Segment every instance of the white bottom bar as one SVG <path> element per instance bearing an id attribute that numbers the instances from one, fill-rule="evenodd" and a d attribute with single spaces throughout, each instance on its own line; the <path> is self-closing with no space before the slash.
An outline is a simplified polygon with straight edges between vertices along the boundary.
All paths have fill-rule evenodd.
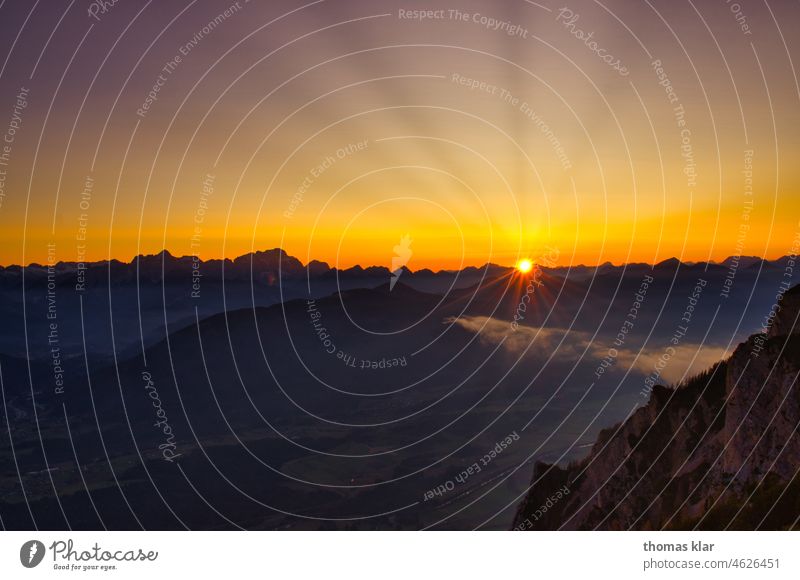
<path id="1" fill-rule="evenodd" d="M 73 532 L 6 532 L 0 535 L 0 573 L 3 578 L 81 577 L 136 578 L 184 578 L 222 576 L 229 578 L 271 577 L 275 578 L 384 579 L 454 578 L 459 580 L 494 578 L 541 578 L 565 575 L 589 574 L 603 578 L 760 578 L 798 578 L 800 556 L 797 549 L 799 536 L 790 532 L 476 532 Z M 31 539 L 42 543 L 46 551 L 40 558 L 40 548 L 29 548 Z M 26 568 L 21 560 L 42 560 L 34 568 Z M 145 559 L 133 561 L 118 560 L 133 557 Z"/>

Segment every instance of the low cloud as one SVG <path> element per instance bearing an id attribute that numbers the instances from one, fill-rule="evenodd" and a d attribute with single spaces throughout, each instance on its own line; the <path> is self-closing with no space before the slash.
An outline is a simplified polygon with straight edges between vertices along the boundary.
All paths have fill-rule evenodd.
<path id="1" fill-rule="evenodd" d="M 584 358 L 590 362 L 598 362 L 609 354 L 609 343 L 599 340 L 592 342 L 590 333 L 559 328 L 519 326 L 516 330 L 512 330 L 509 322 L 484 316 L 449 318 L 443 322 L 453 324 L 478 335 L 482 343 L 495 345 L 502 342 L 504 349 L 518 356 L 527 350 L 525 356 L 534 357 L 543 361 L 549 359 L 560 362 L 574 362 L 585 352 Z M 624 371 L 628 369 L 646 376 L 652 373 L 660 365 L 660 383 L 674 383 L 699 373 L 725 357 L 725 348 L 694 343 L 684 343 L 674 347 L 667 353 L 668 343 L 660 347 L 648 348 L 641 351 L 618 347 L 614 366 Z M 661 361 L 662 357 L 666 357 L 666 365 Z"/>

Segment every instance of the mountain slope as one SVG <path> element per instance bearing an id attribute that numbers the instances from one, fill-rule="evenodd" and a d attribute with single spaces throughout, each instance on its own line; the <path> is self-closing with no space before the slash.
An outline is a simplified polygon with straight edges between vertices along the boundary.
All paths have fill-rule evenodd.
<path id="1" fill-rule="evenodd" d="M 797 321 L 800 304 L 800 286 L 785 293 L 777 316 L 767 333 L 754 335 L 738 346 L 731 357 L 674 389 L 656 385 L 648 402 L 621 424 L 602 432 L 587 458 L 565 467 L 536 463 L 531 488 L 518 509 L 514 529 L 797 529 L 800 512 L 800 478 L 796 477 L 800 464 L 800 398 L 796 389 L 800 365 L 800 338 Z"/>

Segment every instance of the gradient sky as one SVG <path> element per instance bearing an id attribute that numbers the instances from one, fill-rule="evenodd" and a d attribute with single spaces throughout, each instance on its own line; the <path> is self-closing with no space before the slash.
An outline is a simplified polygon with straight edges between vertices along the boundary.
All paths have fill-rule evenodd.
<path id="1" fill-rule="evenodd" d="M 237 256 L 253 250 L 280 246 L 305 262 L 315 258 L 342 267 L 373 264 L 389 266 L 394 247 L 405 233 L 413 238 L 410 269 L 511 262 L 558 248 L 560 263 L 653 262 L 674 256 L 695 261 L 740 254 L 776 257 L 789 253 L 800 228 L 800 96 L 794 62 L 800 54 L 800 5 L 796 2 L 572 1 L 559 3 L 516 0 L 447 3 L 368 1 L 242 1 L 224 17 L 227 1 L 152 2 L 119 0 L 104 14 L 90 17 L 91 2 L 7 0 L 0 9 L 0 43 L 5 60 L 0 71 L 0 134 L 16 124 L 0 195 L 0 264 L 45 262 L 51 243 L 58 261 L 129 259 L 139 253 L 199 254 L 203 258 Z M 400 17 L 400 10 L 444 10 L 444 18 L 421 21 Z M 677 100 L 671 104 L 652 63 L 659 59 Z M 681 146 L 689 147 L 697 178 L 690 184 Z M 137 113 L 159 81 L 157 98 L 146 112 Z M 21 89 L 28 89 L 25 108 L 15 107 Z M 486 83 L 483 89 L 460 84 L 461 78 Z M 454 3 L 467 16 L 465 21 L 448 12 Z M 752 190 L 745 178 L 752 150 Z M 618 59 L 625 75 L 601 59 Z M 683 106 L 685 126 L 678 125 L 676 106 Z M 90 200 L 82 194 L 88 176 L 92 181 Z M 501 23 L 496 31 L 482 16 Z"/>

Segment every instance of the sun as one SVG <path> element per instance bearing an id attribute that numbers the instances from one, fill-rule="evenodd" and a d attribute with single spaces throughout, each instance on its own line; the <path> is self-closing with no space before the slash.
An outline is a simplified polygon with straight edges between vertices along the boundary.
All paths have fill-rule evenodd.
<path id="1" fill-rule="evenodd" d="M 533 264 L 532 260 L 525 258 L 527 259 L 520 259 L 516 265 L 517 270 L 522 273 L 526 273 L 530 272 L 533 268 Z"/>

